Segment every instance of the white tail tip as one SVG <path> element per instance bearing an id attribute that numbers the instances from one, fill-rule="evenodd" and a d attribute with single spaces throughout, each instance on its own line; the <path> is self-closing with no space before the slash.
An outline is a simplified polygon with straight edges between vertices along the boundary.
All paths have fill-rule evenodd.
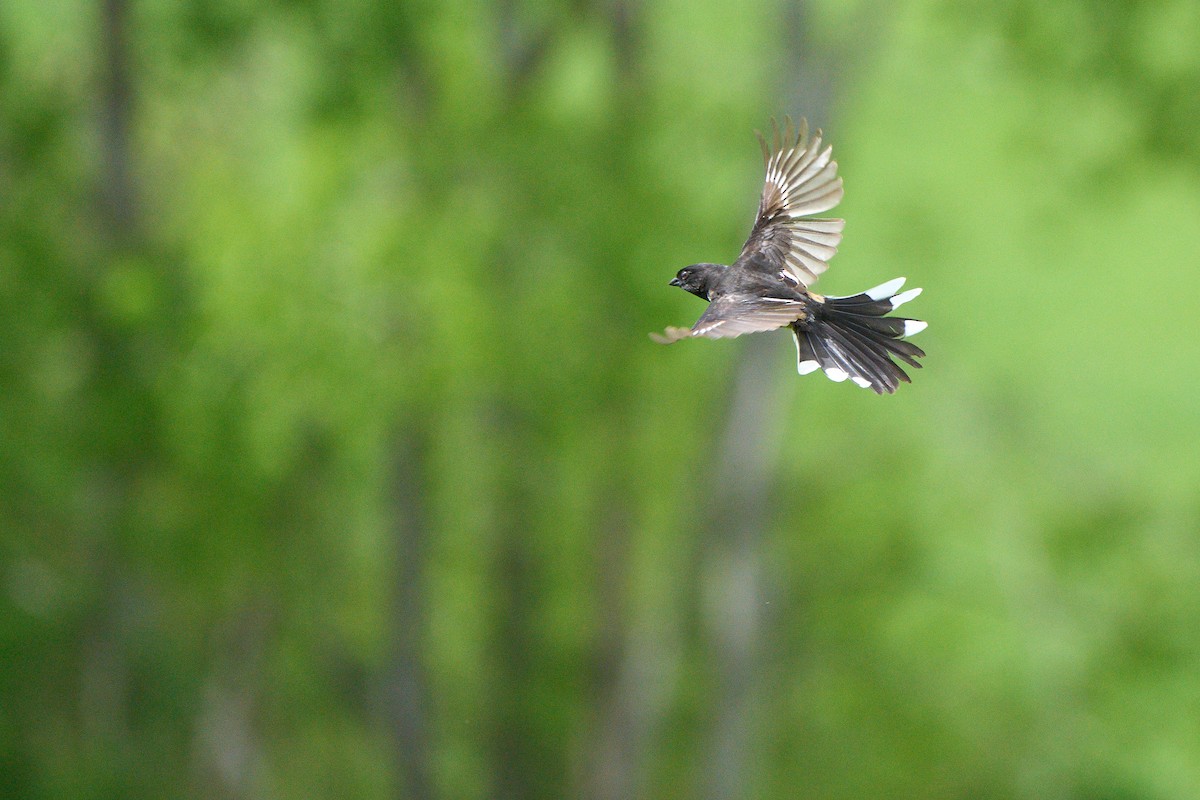
<path id="1" fill-rule="evenodd" d="M 877 301 L 888 298 L 895 294 L 905 282 L 906 278 L 899 277 L 866 291 L 865 294 L 873 300 Z"/>
<path id="2" fill-rule="evenodd" d="M 892 310 L 894 310 L 918 296 L 922 292 L 922 288 L 915 288 L 897 295 L 892 298 Z"/>
<path id="3" fill-rule="evenodd" d="M 825 370 L 827 377 L 835 382 L 843 382 L 849 377 L 848 373 L 839 368 L 834 367 Z"/>

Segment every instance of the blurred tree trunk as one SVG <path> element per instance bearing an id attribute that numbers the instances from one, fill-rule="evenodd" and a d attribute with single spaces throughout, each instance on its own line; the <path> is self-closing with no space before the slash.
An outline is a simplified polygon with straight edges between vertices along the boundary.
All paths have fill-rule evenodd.
<path id="1" fill-rule="evenodd" d="M 707 528 L 702 538 L 700 597 L 705 658 L 713 674 L 703 796 L 716 800 L 745 796 L 747 760 L 751 742 L 752 707 L 764 616 L 762 545 L 770 518 L 770 493 L 779 458 L 779 434 L 785 381 L 792 376 L 780 368 L 777 343 L 766 337 L 747 339 L 734 384 L 730 407 L 710 472 L 713 482 Z"/>
<path id="2" fill-rule="evenodd" d="M 429 800 L 434 796 L 432 783 L 428 716 L 429 688 L 423 653 L 427 630 L 426 571 L 430 532 L 425 499 L 428 445 L 423 436 L 410 432 L 401 436 L 396 449 L 393 486 L 395 575 L 393 625 L 390 640 L 392 651 L 391 664 L 385 676 L 385 706 L 401 791 L 399 796 L 408 800 Z"/>
<path id="3" fill-rule="evenodd" d="M 747 337 L 733 388 L 730 406 L 709 473 L 714 479 L 708 523 L 700 565 L 703 649 L 712 670 L 714 690 L 709 715 L 709 730 L 702 795 L 710 800 L 732 800 L 750 795 L 754 777 L 750 760 L 754 749 L 752 725 L 757 716 L 756 697 L 769 598 L 764 583 L 763 548 L 774 504 L 770 497 L 780 459 L 779 442 L 785 421 L 781 416 L 791 392 L 812 388 L 812 384 L 796 384 L 797 375 L 787 368 L 776 347 L 783 335 Z M 792 77 L 781 86 L 782 108 L 774 113 L 806 117 L 817 127 L 829 112 L 831 85 L 829 64 L 811 52 L 806 3 L 790 7 L 783 33 L 786 58 L 782 73 Z M 790 487 L 782 509 L 802 509 L 804 500 Z M 800 530 L 799 520 L 791 519 L 790 530 Z"/>
<path id="4" fill-rule="evenodd" d="M 104 215 L 117 246 L 133 245 L 137 224 L 136 193 L 132 172 L 133 155 L 130 135 L 134 102 L 130 73 L 129 32 L 129 10 L 127 0 L 104 0 L 101 17 L 103 64 L 102 106 L 100 120 L 103 166 L 101 187 Z"/>
<path id="5" fill-rule="evenodd" d="M 236 608 L 214 631 L 215 646 L 209 657 L 213 665 L 207 678 L 194 734 L 192 780 L 194 796 L 222 800 L 255 796 L 261 776 L 264 757 L 258 733 L 257 721 L 261 710 L 264 666 L 269 651 L 270 631 L 274 624 L 274 597 L 263 596 Z"/>
<path id="6" fill-rule="evenodd" d="M 598 625 L 593 651 L 593 705 L 590 716 L 592 726 L 585 744 L 581 795 L 588 800 L 618 800 L 642 796 L 647 750 L 667 705 L 666 695 L 671 685 L 664 677 L 664 663 L 679 655 L 662 640 L 639 634 L 634 610 L 629 600 L 633 533 L 623 492 L 615 488 L 602 498 L 596 558 Z"/>
<path id="7" fill-rule="evenodd" d="M 629 636 L 629 610 L 627 601 L 630 534 L 627 512 L 621 505 L 621 492 L 614 490 L 605 494 L 602 510 L 603 522 L 596 530 L 597 631 L 593 647 L 593 693 L 589 737 L 585 745 L 581 795 L 588 800 L 611 800 L 634 797 L 641 742 L 635 716 L 638 710 L 631 702 L 638 687 L 627 685 L 632 669 Z"/>
<path id="8" fill-rule="evenodd" d="M 490 797 L 500 800 L 529 800 L 547 795 L 541 788 L 551 779 L 549 767 L 557 755 L 544 752 L 551 743 L 539 741 L 534 725 L 537 708 L 533 700 L 538 674 L 531 621 L 538 592 L 531 548 L 523 539 L 524 528 L 518 523 L 524 512 L 536 502 L 528 497 L 510 497 L 505 515 L 514 523 L 501 526 L 495 581 L 499 616 L 496 620 L 491 683 L 489 694 L 494 716 L 494 726 L 491 733 L 492 784 Z"/>
<path id="9" fill-rule="evenodd" d="M 79 705 L 85 753 L 118 761 L 133 754 L 130 714 L 130 667 L 125 639 L 128 620 L 133 616 L 125 563 L 121 558 L 120 535 L 134 481 L 136 442 L 110 440 L 86 474 L 88 502 L 87 517 L 81 520 L 81 538 L 89 543 L 89 559 L 100 598 L 91 611 L 80 655 Z M 98 214 L 109 241 L 102 243 L 114 248 L 130 248 L 136 239 L 137 219 L 130 168 L 132 98 L 128 42 L 128 10 L 126 0 L 105 0 L 101 10 L 99 32 L 101 60 L 99 95 L 100 182 Z M 96 285 L 105 276 L 94 266 L 80 278 L 90 304 L 84 308 L 83 326 L 94 343 L 96 361 L 91 379 L 100 395 L 111 405 L 100 412 L 114 414 L 114 399 L 127 395 L 131 378 L 123 343 L 109 330 L 94 304 Z"/>

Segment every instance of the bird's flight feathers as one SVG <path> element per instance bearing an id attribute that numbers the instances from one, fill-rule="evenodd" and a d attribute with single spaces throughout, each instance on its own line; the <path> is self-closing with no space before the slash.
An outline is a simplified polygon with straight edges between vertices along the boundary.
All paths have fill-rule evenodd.
<path id="1" fill-rule="evenodd" d="M 753 230 L 735 264 L 768 268 L 775 274 L 798 285 L 809 286 L 827 269 L 841 239 L 844 220 L 804 218 L 834 208 L 843 197 L 842 179 L 837 176 L 837 163 L 831 159 L 831 146 L 822 147 L 822 133 L 818 129 L 810 140 L 807 122 L 802 119 L 797 130 L 788 118 L 783 131 L 772 121 L 773 134 L 771 147 L 759 133 L 766 173 L 758 214 Z"/>
<path id="2" fill-rule="evenodd" d="M 662 344 L 669 344 L 685 338 L 702 337 L 715 339 L 736 337 L 743 334 L 771 330 L 786 326 L 802 318 L 806 313 L 804 304 L 798 301 L 785 299 L 734 294 L 721 297 L 711 302 L 699 319 L 691 329 L 668 327 L 663 334 L 650 334 L 653 340 Z"/>

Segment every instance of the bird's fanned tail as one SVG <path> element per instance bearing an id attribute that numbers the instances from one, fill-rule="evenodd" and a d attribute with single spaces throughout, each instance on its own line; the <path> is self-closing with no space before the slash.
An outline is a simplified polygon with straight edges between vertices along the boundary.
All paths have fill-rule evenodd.
<path id="1" fill-rule="evenodd" d="M 874 288 L 848 297 L 825 297 L 813 319 L 791 325 L 797 348 L 797 368 L 800 375 L 822 369 L 830 379 L 839 382 L 849 379 L 863 388 L 870 388 L 878 394 L 893 393 L 901 382 L 910 382 L 909 376 L 892 358 L 898 359 L 915 368 L 922 367 L 916 359 L 925 356 L 924 350 L 903 339 L 925 329 L 927 322 L 886 315 L 919 294 L 920 288 L 897 294 L 904 281 L 899 278 Z"/>

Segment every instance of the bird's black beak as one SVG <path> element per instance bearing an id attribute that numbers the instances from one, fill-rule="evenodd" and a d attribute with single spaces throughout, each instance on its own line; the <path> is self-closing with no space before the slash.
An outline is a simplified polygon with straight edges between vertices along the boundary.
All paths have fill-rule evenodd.
<path id="1" fill-rule="evenodd" d="M 679 280 L 677 277 L 672 279 L 669 283 L 670 286 L 675 286 L 677 287 L 681 285 Z"/>

